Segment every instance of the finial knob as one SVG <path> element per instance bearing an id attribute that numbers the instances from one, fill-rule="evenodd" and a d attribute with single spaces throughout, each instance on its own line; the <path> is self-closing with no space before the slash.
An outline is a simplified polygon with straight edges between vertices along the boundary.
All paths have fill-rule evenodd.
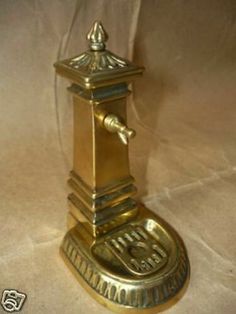
<path id="1" fill-rule="evenodd" d="M 108 39 L 108 35 L 104 29 L 104 28 L 101 22 L 99 21 L 95 21 L 92 27 L 87 35 L 87 38 L 90 42 L 90 46 L 91 50 L 98 51 L 104 50 L 105 48 L 105 43 Z"/>

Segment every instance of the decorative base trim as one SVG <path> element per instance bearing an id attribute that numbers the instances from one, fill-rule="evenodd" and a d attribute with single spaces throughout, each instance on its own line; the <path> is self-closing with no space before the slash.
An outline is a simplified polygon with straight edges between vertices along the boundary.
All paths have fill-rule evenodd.
<path id="1" fill-rule="evenodd" d="M 181 239 L 173 229 L 160 218 L 156 216 L 144 207 L 139 207 L 140 213 L 139 217 L 127 225 L 124 225 L 101 237 L 97 240 L 91 239 L 79 225 L 68 231 L 63 241 L 61 248 L 61 252 L 64 259 L 77 278 L 96 300 L 114 311 L 124 313 L 132 312 L 136 313 L 140 310 L 152 313 L 163 310 L 177 301 L 185 291 L 189 280 L 190 268 L 186 251 Z"/>

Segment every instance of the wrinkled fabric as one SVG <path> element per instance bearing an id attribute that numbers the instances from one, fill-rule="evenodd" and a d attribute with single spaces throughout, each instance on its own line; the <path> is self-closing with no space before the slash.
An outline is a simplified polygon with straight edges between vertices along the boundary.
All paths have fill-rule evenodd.
<path id="1" fill-rule="evenodd" d="M 137 80 L 132 88 L 134 94 L 129 98 L 128 107 L 129 125 L 137 130 L 137 136 L 130 144 L 130 155 L 131 169 L 139 190 L 138 195 L 146 205 L 173 225 L 183 238 L 188 249 L 191 265 L 191 278 L 189 287 L 183 299 L 165 313 L 219 314 L 236 312 L 236 293 L 235 266 L 236 260 L 235 233 L 236 183 L 236 40 L 236 5 L 234 0 L 177 0 L 96 0 L 51 0 L 0 0 L 0 40 L 1 44 L 0 61 L 1 76 L 0 95 L 0 187 L 0 275 L 0 294 L 4 289 L 11 288 L 26 293 L 28 297 L 21 313 L 110 313 L 87 294 L 65 266 L 58 253 L 59 245 L 66 230 L 67 194 L 66 178 L 72 166 L 72 107 L 71 98 L 66 89 L 70 82 L 55 75 L 53 65 L 55 61 L 76 55 L 87 49 L 85 36 L 94 20 L 101 20 L 109 35 L 108 49 L 147 68 L 142 78 Z M 0 306 L 0 314 L 4 312 Z"/>

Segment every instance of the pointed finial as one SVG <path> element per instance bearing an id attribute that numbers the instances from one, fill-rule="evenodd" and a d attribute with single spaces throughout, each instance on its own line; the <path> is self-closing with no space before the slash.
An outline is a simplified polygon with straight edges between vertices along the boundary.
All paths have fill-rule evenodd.
<path id="1" fill-rule="evenodd" d="M 104 28 L 101 22 L 99 21 L 95 21 L 92 27 L 87 35 L 87 39 L 89 40 L 91 50 L 98 51 L 104 50 L 105 48 L 105 43 L 108 39 L 108 35 L 104 29 Z"/>

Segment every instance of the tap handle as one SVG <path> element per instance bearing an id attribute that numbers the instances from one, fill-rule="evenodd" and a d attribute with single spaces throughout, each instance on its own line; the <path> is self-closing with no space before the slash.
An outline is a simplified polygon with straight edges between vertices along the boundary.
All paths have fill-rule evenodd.
<path id="1" fill-rule="evenodd" d="M 110 114 L 106 115 L 103 121 L 103 124 L 106 129 L 110 132 L 113 133 L 117 133 L 119 137 L 123 144 L 127 145 L 129 140 L 129 139 L 133 138 L 136 134 L 135 130 L 132 129 L 127 127 L 127 126 L 120 121 L 119 117 L 113 114 Z"/>

